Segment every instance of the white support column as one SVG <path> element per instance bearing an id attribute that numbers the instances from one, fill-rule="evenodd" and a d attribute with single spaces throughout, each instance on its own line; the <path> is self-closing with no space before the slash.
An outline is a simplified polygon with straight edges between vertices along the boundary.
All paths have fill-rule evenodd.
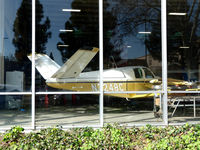
<path id="1" fill-rule="evenodd" d="M 35 39 L 36 41 L 35 36 L 36 33 L 34 32 L 36 31 L 35 27 L 36 19 L 35 21 L 36 17 L 35 19 L 36 13 L 35 15 L 36 11 L 35 12 L 36 8 L 35 9 L 36 5 L 35 0 L 32 0 L 32 129 L 35 129 Z"/>
<path id="2" fill-rule="evenodd" d="M 100 104 L 99 102 L 100 108 L 99 106 L 100 111 L 99 109 L 100 117 L 100 126 L 103 127 L 104 122 L 103 117 L 104 119 L 103 114 L 103 0 L 99 0 L 99 63 L 100 79 L 100 89 L 99 87 L 100 93 L 99 98 Z"/>
<path id="3" fill-rule="evenodd" d="M 3 84 L 4 86 L 4 32 L 5 28 L 4 23 L 4 14 L 5 16 L 4 11 L 4 6 L 5 8 L 4 4 L 4 0 L 0 0 L 0 89 L 4 88 Z"/>
<path id="4" fill-rule="evenodd" d="M 162 47 L 162 77 L 163 93 L 164 91 L 163 98 L 163 120 L 165 125 L 168 125 L 168 106 L 167 102 L 168 98 L 167 91 L 167 0 L 161 0 L 161 24 L 162 44 L 161 43 Z"/>

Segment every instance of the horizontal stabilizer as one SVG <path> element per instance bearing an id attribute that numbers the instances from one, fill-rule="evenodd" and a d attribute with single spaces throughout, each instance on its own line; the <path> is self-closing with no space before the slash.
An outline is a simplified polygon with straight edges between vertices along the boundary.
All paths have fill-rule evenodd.
<path id="1" fill-rule="evenodd" d="M 53 78 L 74 78 L 78 76 L 84 69 L 92 59 L 97 53 L 99 50 L 98 48 L 94 48 L 91 50 L 79 50 L 71 57 L 67 61 L 52 77 Z"/>
<path id="2" fill-rule="evenodd" d="M 55 62 L 48 56 L 44 54 L 35 54 L 35 64 L 36 68 L 40 73 L 43 77 L 45 79 L 47 79 L 51 77 L 56 71 L 60 69 L 60 66 Z M 30 55 L 27 57 L 31 60 L 32 60 L 32 56 Z"/>

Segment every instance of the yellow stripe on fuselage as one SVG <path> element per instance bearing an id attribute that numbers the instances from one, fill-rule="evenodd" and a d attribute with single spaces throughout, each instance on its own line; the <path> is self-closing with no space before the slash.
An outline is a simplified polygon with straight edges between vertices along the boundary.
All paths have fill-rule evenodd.
<path id="1" fill-rule="evenodd" d="M 107 92 L 114 92 L 133 91 L 138 91 L 153 90 L 149 87 L 152 87 L 152 85 L 148 83 L 145 83 L 141 81 L 125 82 L 127 81 L 121 82 L 118 81 L 114 82 L 104 82 L 103 87 L 104 91 Z M 47 82 L 47 85 L 54 88 L 63 89 L 65 90 L 85 92 L 85 91 L 89 92 L 91 91 L 95 92 L 99 91 L 99 83 L 95 82 L 73 82 L 69 83 L 59 82 Z M 132 98 L 138 98 L 149 97 L 153 97 L 153 94 L 134 94 L 136 93 L 131 94 L 127 93 L 129 94 L 109 93 L 105 93 L 105 95 L 116 96 L 114 97 Z"/>

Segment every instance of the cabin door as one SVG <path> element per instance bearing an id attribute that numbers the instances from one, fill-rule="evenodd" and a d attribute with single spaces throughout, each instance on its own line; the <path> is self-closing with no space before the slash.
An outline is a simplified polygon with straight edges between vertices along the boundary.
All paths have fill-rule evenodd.
<path id="1" fill-rule="evenodd" d="M 145 81 L 144 74 L 142 68 L 133 68 L 133 76 L 132 80 L 129 80 L 128 83 L 128 90 L 131 91 L 144 91 L 144 79 Z"/>

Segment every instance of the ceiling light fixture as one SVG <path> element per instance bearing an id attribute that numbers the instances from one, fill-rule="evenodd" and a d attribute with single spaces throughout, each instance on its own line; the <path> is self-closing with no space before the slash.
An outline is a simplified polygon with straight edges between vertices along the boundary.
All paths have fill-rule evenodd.
<path id="1" fill-rule="evenodd" d="M 142 31 L 137 33 L 141 34 L 151 34 L 151 32 L 146 32 L 145 32 Z"/>
<path id="2" fill-rule="evenodd" d="M 191 47 L 187 46 L 182 46 L 178 48 L 185 49 L 189 49 Z"/>
<path id="3" fill-rule="evenodd" d="M 188 13 L 182 13 L 172 12 L 168 14 L 170 15 L 174 15 L 183 16 L 187 14 Z"/>
<path id="4" fill-rule="evenodd" d="M 69 45 L 57 45 L 60 47 L 69 47 Z"/>
<path id="5" fill-rule="evenodd" d="M 81 10 L 79 9 L 62 9 L 62 11 L 69 12 L 81 12 Z"/>
<path id="6" fill-rule="evenodd" d="M 59 31 L 62 32 L 73 32 L 73 30 L 60 29 Z"/>

